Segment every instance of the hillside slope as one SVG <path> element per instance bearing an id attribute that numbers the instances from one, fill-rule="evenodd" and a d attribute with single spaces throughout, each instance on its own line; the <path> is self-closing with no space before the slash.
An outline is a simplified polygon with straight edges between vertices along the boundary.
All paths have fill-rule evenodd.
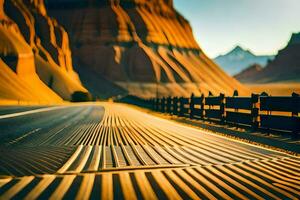
<path id="1" fill-rule="evenodd" d="M 253 76 L 254 76 L 262 70 L 263 70 L 263 67 L 261 65 L 257 64 L 252 64 L 254 65 L 251 65 L 247 68 L 242 71 L 234 76 L 236 79 L 242 82 L 249 82 L 249 80 L 251 80 Z"/>

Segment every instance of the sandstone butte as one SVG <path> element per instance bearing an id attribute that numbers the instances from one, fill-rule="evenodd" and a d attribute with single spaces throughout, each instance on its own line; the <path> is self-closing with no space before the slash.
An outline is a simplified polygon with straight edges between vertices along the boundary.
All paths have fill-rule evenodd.
<path id="1" fill-rule="evenodd" d="M 0 0 L 0 94 L 0 99 L 10 99 L 30 101 L 42 101 L 52 103 L 64 100 L 70 100 L 73 92 L 77 91 L 88 92 L 82 85 L 77 74 L 73 69 L 68 36 L 65 30 L 53 19 L 48 16 L 43 1 L 37 0 L 32 1 L 14 0 Z"/>
<path id="2" fill-rule="evenodd" d="M 70 36 L 73 55 L 76 59 L 76 68 L 80 74 L 90 74 L 99 76 L 99 88 L 103 79 L 110 81 L 133 94 L 145 97 L 155 96 L 157 91 L 160 95 L 166 95 L 189 96 L 192 92 L 196 95 L 211 92 L 217 96 L 220 92 L 231 95 L 236 88 L 242 94 L 247 95 L 248 91 L 237 81 L 226 74 L 210 59 L 204 53 L 195 40 L 189 22 L 174 9 L 172 0 L 101 0 L 92 0 L 88 1 L 82 0 L 71 1 L 67 0 L 47 0 L 47 7 L 50 15 L 55 17 L 66 29 Z M 96 79 L 90 80 L 90 76 L 81 79 L 87 86 Z"/>
<path id="3" fill-rule="evenodd" d="M 202 92 L 207 95 L 209 91 L 216 95 L 220 93 L 232 95 L 234 90 L 238 90 L 240 95 L 249 95 L 249 90 L 224 72 L 210 59 L 204 53 L 195 40 L 190 26 L 187 20 L 174 9 L 172 0 L 81 0 L 47 0 L 45 5 L 43 0 L 0 0 L 1 37 L 1 67 L 0 82 L 6 84 L 0 86 L 0 98 L 17 98 L 64 99 L 69 100 L 71 94 L 75 91 L 87 91 L 82 85 L 76 72 L 77 71 L 84 86 L 96 96 L 100 97 L 128 93 L 144 97 L 153 97 L 157 94 L 164 95 L 188 96 L 192 93 L 199 96 Z M 68 37 L 70 37 L 70 44 L 72 51 L 75 71 L 73 70 L 72 60 Z"/>

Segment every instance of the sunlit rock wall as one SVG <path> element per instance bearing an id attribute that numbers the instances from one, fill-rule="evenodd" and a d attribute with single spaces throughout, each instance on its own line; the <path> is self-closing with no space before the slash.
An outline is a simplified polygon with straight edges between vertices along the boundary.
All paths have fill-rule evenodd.
<path id="1" fill-rule="evenodd" d="M 0 18 L 1 22 L 0 27 L 0 51 L 1 59 L 0 66 L 3 71 L 0 75 L 0 81 L 6 82 L 6 85 L 0 86 L 0 98 L 26 100 L 43 100 L 51 102 L 53 101 L 70 100 L 73 92 L 78 91 L 82 91 L 86 92 L 86 90 L 81 84 L 78 76 L 74 71 L 72 65 L 71 52 L 69 46 L 69 40 L 66 31 L 52 18 L 47 15 L 43 0 L 0 0 Z M 11 79 L 7 83 L 5 79 Z M 14 86 L 17 84 L 21 85 L 20 87 Z M 23 95 L 24 92 L 29 95 Z"/>
<path id="2" fill-rule="evenodd" d="M 78 60 L 79 71 L 85 71 L 102 76 L 127 90 L 132 94 L 147 97 L 157 95 L 180 95 L 189 96 L 192 92 L 197 95 L 201 93 L 207 94 L 210 90 L 213 94 L 225 93 L 231 95 L 236 88 L 242 94 L 248 94 L 248 90 L 243 87 L 240 83 L 226 74 L 212 61 L 208 58 L 198 45 L 193 36 L 192 30 L 187 20 L 174 9 L 172 0 L 92 0 L 88 1 L 82 0 L 61 0 L 57 1 L 47 0 L 47 7 L 50 14 L 59 20 L 69 33 L 72 45 L 73 54 Z"/>

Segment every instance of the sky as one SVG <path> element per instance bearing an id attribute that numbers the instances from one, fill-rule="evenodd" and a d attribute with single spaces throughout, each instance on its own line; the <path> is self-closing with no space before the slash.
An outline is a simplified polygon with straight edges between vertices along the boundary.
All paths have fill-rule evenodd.
<path id="1" fill-rule="evenodd" d="M 221 54 L 226 53 L 237 45 L 250 50 L 257 55 L 268 55 L 277 54 L 278 50 L 284 48 L 289 40 L 293 32 L 300 32 L 300 0 L 174 0 L 174 4 L 177 10 L 191 23 L 195 37 L 201 47 L 209 56 L 213 58 Z"/>

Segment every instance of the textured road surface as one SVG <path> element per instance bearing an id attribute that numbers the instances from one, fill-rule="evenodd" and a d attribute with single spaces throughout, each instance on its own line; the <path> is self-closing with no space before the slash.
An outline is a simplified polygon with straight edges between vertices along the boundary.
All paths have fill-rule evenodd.
<path id="1" fill-rule="evenodd" d="M 43 106 L 0 106 L 0 115 L 11 114 L 11 113 L 22 112 L 36 109 L 43 108 Z"/>
<path id="2" fill-rule="evenodd" d="M 75 199 L 183 199 L 300 199 L 300 158 L 286 154 L 243 143 L 209 133 L 209 132 L 188 127 L 144 113 L 126 105 L 109 103 L 102 104 L 54 107 L 46 108 L 32 108 L 33 110 L 15 107 L 15 113 L 4 111 L 5 107 L 0 107 L 0 199 Z"/>

